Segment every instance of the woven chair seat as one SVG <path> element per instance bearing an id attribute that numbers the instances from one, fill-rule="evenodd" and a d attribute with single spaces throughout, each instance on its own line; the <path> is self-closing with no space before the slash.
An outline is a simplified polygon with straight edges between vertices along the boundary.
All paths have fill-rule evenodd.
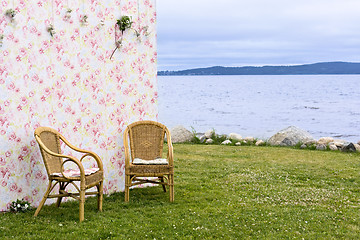
<path id="1" fill-rule="evenodd" d="M 85 175 L 85 181 L 84 181 L 87 186 L 91 185 L 91 186 L 99 182 L 99 181 L 103 181 L 103 175 L 104 175 L 103 171 L 96 171 L 96 172 L 89 175 Z M 67 177 L 60 176 L 56 176 L 50 175 L 50 179 L 63 182 L 81 181 L 81 177 L 80 176 L 70 177 L 65 173 L 65 174 Z"/>
<path id="2" fill-rule="evenodd" d="M 164 158 L 158 158 L 151 160 L 146 160 L 138 158 L 135 158 L 132 163 L 132 164 L 137 165 L 168 165 L 168 160 Z"/>
<path id="3" fill-rule="evenodd" d="M 72 169 L 68 169 L 63 172 L 66 178 L 67 177 L 72 177 L 70 178 L 80 177 L 80 170 Z M 84 170 L 85 174 L 85 176 L 88 176 L 97 172 L 98 170 L 99 172 L 99 168 L 89 168 Z M 51 176 L 63 177 L 63 174 L 61 173 L 52 173 Z"/>

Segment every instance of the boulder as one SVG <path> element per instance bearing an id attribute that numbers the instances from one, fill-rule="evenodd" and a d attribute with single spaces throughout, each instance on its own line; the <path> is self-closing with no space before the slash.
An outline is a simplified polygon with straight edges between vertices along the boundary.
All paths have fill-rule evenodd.
<path id="1" fill-rule="evenodd" d="M 354 144 L 355 147 L 358 152 L 360 152 L 360 144 Z"/>
<path id="2" fill-rule="evenodd" d="M 290 139 L 288 138 L 284 138 L 280 143 L 279 145 L 282 146 L 292 146 L 296 145 L 296 142 L 294 142 Z"/>
<path id="3" fill-rule="evenodd" d="M 313 140 L 309 140 L 303 143 L 306 144 L 304 145 L 310 146 L 318 143 L 317 142 L 315 139 L 311 139 Z"/>
<path id="4" fill-rule="evenodd" d="M 177 143 L 188 142 L 192 140 L 194 136 L 195 135 L 184 127 L 182 126 L 177 126 L 170 130 L 171 135 L 172 143 Z"/>
<path id="5" fill-rule="evenodd" d="M 235 145 L 237 146 L 241 146 L 241 142 L 236 142 Z"/>
<path id="6" fill-rule="evenodd" d="M 293 146 L 300 142 L 304 142 L 303 143 L 314 140 L 310 133 L 309 133 L 294 126 L 291 126 L 287 128 L 280 131 L 271 137 L 268 142 L 272 145 Z"/>
<path id="7" fill-rule="evenodd" d="M 210 138 L 211 139 L 208 139 L 204 142 L 207 144 L 211 144 L 215 141 L 214 140 Z"/>
<path id="8" fill-rule="evenodd" d="M 319 144 L 323 144 L 327 145 L 331 142 L 334 142 L 334 139 L 331 137 L 323 137 L 319 139 L 317 143 Z"/>
<path id="9" fill-rule="evenodd" d="M 229 139 L 237 141 L 241 141 L 242 140 L 242 136 L 240 134 L 234 133 L 230 133 L 228 137 L 229 137 Z"/>
<path id="10" fill-rule="evenodd" d="M 316 150 L 326 150 L 326 148 L 327 148 L 325 144 L 319 144 L 316 146 Z"/>
<path id="11" fill-rule="evenodd" d="M 248 142 L 254 142 L 255 138 L 250 136 L 246 137 L 243 139 Z"/>
<path id="12" fill-rule="evenodd" d="M 334 151 L 339 149 L 338 148 L 335 144 L 330 144 L 329 147 L 329 149 Z"/>
<path id="13" fill-rule="evenodd" d="M 356 149 L 354 144 L 352 143 L 347 143 L 349 144 L 345 144 L 341 149 L 342 152 L 356 152 Z"/>
<path id="14" fill-rule="evenodd" d="M 201 143 L 203 143 L 207 140 L 206 139 L 205 135 L 203 135 L 199 138 L 200 142 Z"/>
<path id="15" fill-rule="evenodd" d="M 307 147 L 307 145 L 305 144 L 303 144 L 299 147 L 302 149 L 306 149 Z"/>
<path id="16" fill-rule="evenodd" d="M 232 143 L 231 140 L 226 140 L 222 142 L 221 145 L 227 145 Z"/>
<path id="17" fill-rule="evenodd" d="M 263 145 L 266 143 L 262 140 L 258 140 L 255 144 L 257 146 Z"/>
<path id="18" fill-rule="evenodd" d="M 329 144 L 333 144 L 332 143 L 336 145 L 338 148 L 342 148 L 347 142 L 348 141 L 337 139 L 335 139 L 334 142 L 329 143 Z"/>
<path id="19" fill-rule="evenodd" d="M 211 129 L 209 130 L 207 130 L 204 135 L 205 135 L 205 137 L 209 139 L 210 138 L 214 136 L 215 134 L 215 130 Z"/>

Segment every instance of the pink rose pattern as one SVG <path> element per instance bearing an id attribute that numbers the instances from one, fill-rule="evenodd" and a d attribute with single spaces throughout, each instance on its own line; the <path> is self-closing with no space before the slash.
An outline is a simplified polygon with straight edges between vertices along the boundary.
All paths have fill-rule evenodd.
<path id="1" fill-rule="evenodd" d="M 18 199 L 25 198 L 35 206 L 39 203 L 46 189 L 47 183 L 47 176 L 33 132 L 38 126 L 50 126 L 58 130 L 71 142 L 80 147 L 96 152 L 103 160 L 106 180 L 104 186 L 105 193 L 124 190 L 124 158 L 122 137 L 125 127 L 132 122 L 145 119 L 157 120 L 156 43 L 156 19 L 155 0 L 138 1 L 130 0 L 105 0 L 75 1 L 47 0 L 0 0 L 0 35 L 4 36 L 0 54 L 0 212 L 4 211 L 9 203 Z M 125 32 L 123 45 L 110 60 L 110 55 L 115 47 L 114 38 L 115 31 L 114 24 L 121 15 L 130 15 L 134 22 L 133 27 L 139 29 L 147 25 L 149 34 L 142 34 L 139 38 L 130 30 Z M 16 10 L 15 23 L 11 23 L 5 15 L 5 11 L 11 8 Z M 56 34 L 52 38 L 46 29 L 52 23 Z M 79 20 L 85 13 L 88 17 L 87 25 L 82 25 Z M 73 9 L 69 17 L 67 12 L 68 8 Z"/>

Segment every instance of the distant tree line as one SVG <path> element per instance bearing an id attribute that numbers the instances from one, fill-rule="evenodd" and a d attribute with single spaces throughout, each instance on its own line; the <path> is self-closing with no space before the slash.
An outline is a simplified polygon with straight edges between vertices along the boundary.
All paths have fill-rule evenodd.
<path id="1" fill-rule="evenodd" d="M 321 74 L 360 74 L 360 63 L 340 62 L 323 62 L 321 63 L 307 64 L 303 65 L 283 66 L 266 66 L 256 67 L 252 66 L 238 67 L 229 67 L 217 66 L 205 68 L 200 68 L 184 70 L 176 71 L 159 71 L 158 74 L 159 76 L 170 75 L 280 75 Z"/>

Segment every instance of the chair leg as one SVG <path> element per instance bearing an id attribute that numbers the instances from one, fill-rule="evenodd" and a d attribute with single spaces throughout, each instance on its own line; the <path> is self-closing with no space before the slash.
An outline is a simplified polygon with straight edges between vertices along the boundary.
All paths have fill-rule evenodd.
<path id="1" fill-rule="evenodd" d="M 100 211 L 102 211 L 103 195 L 103 182 L 102 180 L 99 184 L 98 186 L 97 184 L 98 194 L 98 211 L 102 212 Z"/>
<path id="2" fill-rule="evenodd" d="M 59 194 L 61 194 L 61 190 L 65 190 L 65 183 L 59 183 Z M 61 201 L 62 201 L 62 197 L 58 197 L 57 200 L 56 206 L 59 207 L 60 207 Z"/>
<path id="3" fill-rule="evenodd" d="M 59 208 L 62 200 L 62 197 L 58 197 L 56 204 L 57 208 L 58 206 Z"/>
<path id="4" fill-rule="evenodd" d="M 161 184 L 163 188 L 163 191 L 166 192 L 166 187 L 164 183 L 164 177 L 159 177 L 159 178 L 161 182 L 162 183 L 164 184 Z"/>
<path id="5" fill-rule="evenodd" d="M 175 175 L 171 174 L 169 176 L 169 182 L 170 202 L 173 202 L 174 200 L 174 176 Z"/>
<path id="6" fill-rule="evenodd" d="M 36 217 L 39 213 L 43 206 L 47 198 L 50 193 L 52 186 L 52 181 L 49 181 L 48 187 L 38 207 L 35 212 L 34 216 Z"/>
<path id="7" fill-rule="evenodd" d="M 81 223 L 84 219 L 84 211 L 85 195 L 85 189 L 80 189 L 80 193 L 79 208 L 79 219 Z"/>
<path id="8" fill-rule="evenodd" d="M 130 175 L 126 175 L 125 178 L 125 202 L 129 202 L 129 193 L 130 183 L 131 185 L 130 181 L 131 181 Z"/>

